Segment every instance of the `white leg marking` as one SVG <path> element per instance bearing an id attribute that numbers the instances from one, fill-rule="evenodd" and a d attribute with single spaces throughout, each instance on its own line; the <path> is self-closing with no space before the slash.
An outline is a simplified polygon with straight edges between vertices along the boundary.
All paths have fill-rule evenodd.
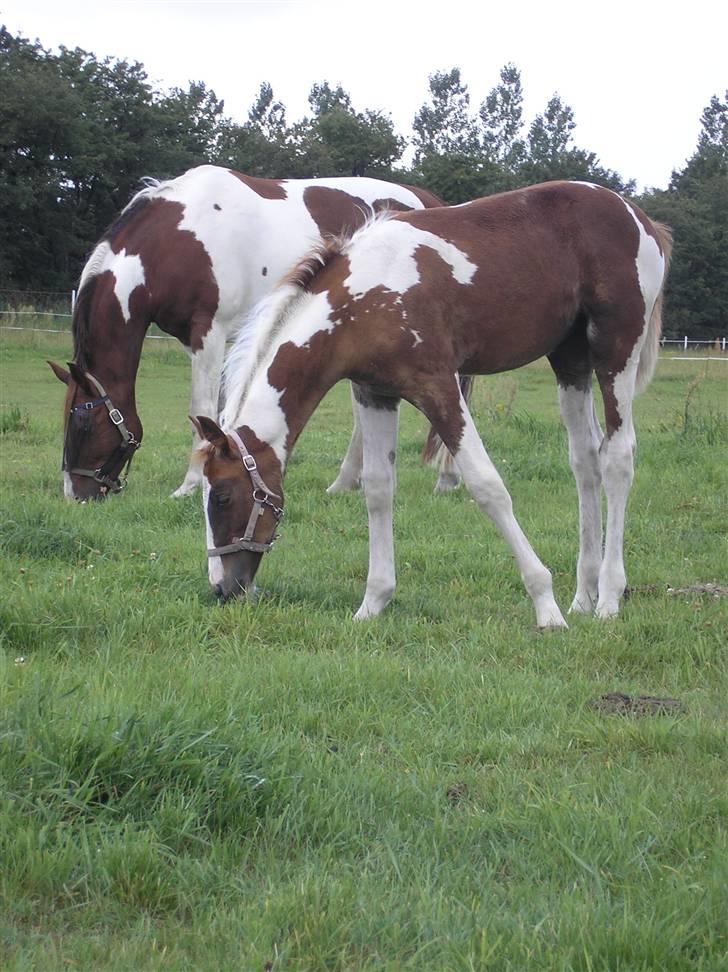
<path id="1" fill-rule="evenodd" d="M 575 596 L 569 612 L 591 614 L 597 605 L 599 573 L 602 559 L 601 477 L 599 458 L 599 450 L 603 436 L 595 413 L 591 387 L 584 391 L 571 387 L 558 387 L 561 414 L 568 433 L 570 465 L 574 475 L 578 492 L 580 541 L 577 568 L 577 584 Z"/>
<path id="2" fill-rule="evenodd" d="M 225 334 L 221 326 L 214 324 L 205 337 L 202 349 L 191 356 L 192 375 L 189 414 L 193 416 L 204 415 L 217 419 L 218 415 L 218 400 L 225 347 Z M 192 447 L 187 471 L 183 482 L 170 496 L 177 498 L 193 493 L 202 481 L 202 462 L 198 454 L 201 443 L 196 429 L 193 433 Z"/>
<path id="3" fill-rule="evenodd" d="M 523 582 L 534 603 L 538 628 L 566 628 L 566 623 L 553 595 L 551 574 L 538 558 L 513 514 L 511 498 L 491 460 L 478 434 L 464 399 L 460 393 L 460 406 L 466 425 L 455 458 L 466 486 L 483 512 L 488 515 L 501 532 L 512 551 L 519 567 Z"/>
<path id="4" fill-rule="evenodd" d="M 596 612 L 598 617 L 605 618 L 616 616 L 619 610 L 619 602 L 626 585 L 626 578 L 623 556 L 624 528 L 627 501 L 633 479 L 634 465 L 633 459 L 636 441 L 632 417 L 632 397 L 636 376 L 636 362 L 628 364 L 627 369 L 614 382 L 615 395 L 621 422 L 620 428 L 604 441 L 600 451 L 601 470 L 607 501 L 607 519 L 604 552 L 599 578 L 599 594 Z"/>
<path id="5" fill-rule="evenodd" d="M 363 457 L 362 456 L 362 435 L 359 420 L 359 410 L 353 391 L 353 386 L 350 385 L 352 402 L 353 424 L 352 434 L 347 451 L 342 461 L 338 475 L 334 482 L 327 489 L 327 493 L 331 494 L 339 492 L 350 491 L 358 489 L 361 483 Z"/>
<path id="6" fill-rule="evenodd" d="M 364 599 L 354 617 L 359 620 L 378 615 L 390 601 L 394 593 L 396 581 L 395 574 L 393 532 L 393 497 L 395 485 L 395 451 L 397 436 L 399 409 L 393 410 L 358 406 L 363 445 L 363 483 L 368 514 L 369 532 L 369 568 Z"/>

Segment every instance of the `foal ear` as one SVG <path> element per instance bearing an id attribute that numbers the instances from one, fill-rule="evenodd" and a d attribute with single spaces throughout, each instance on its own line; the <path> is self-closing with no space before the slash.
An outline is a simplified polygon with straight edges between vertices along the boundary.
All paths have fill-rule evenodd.
<path id="1" fill-rule="evenodd" d="M 71 374 L 54 361 L 47 360 L 47 363 L 59 380 L 65 384 L 68 385 L 71 379 Z"/>
<path id="2" fill-rule="evenodd" d="M 198 416 L 194 419 L 191 415 L 190 418 L 201 437 L 209 442 L 221 452 L 226 455 L 231 455 L 229 441 L 226 435 L 218 425 L 210 418 L 206 416 Z"/>

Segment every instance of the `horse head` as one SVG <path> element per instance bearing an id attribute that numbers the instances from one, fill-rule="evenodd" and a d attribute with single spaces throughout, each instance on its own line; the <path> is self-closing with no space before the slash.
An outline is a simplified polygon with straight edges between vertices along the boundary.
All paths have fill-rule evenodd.
<path id="1" fill-rule="evenodd" d="M 248 430 L 250 450 L 235 429 L 226 434 L 210 417 L 189 417 L 203 441 L 203 502 L 206 520 L 211 584 L 221 602 L 239 596 L 252 596 L 254 592 L 254 579 L 264 553 L 270 550 L 276 537 L 276 528 L 283 515 L 280 465 L 271 448 Z"/>
<path id="2" fill-rule="evenodd" d="M 133 404 L 120 411 L 99 381 L 89 372 L 82 369 L 74 362 L 68 363 L 68 370 L 49 360 L 49 365 L 57 377 L 66 385 L 64 445 L 62 467 L 64 475 L 64 492 L 67 498 L 81 501 L 102 500 L 111 492 L 119 492 L 126 484 L 126 473 L 142 437 L 142 427 Z"/>

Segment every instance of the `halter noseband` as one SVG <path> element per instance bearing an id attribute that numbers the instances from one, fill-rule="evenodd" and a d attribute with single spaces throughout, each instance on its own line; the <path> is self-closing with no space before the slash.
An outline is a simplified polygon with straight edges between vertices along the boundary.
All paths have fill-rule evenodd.
<path id="1" fill-rule="evenodd" d="M 142 445 L 127 428 L 123 415 L 113 404 L 100 382 L 88 372 L 84 372 L 85 377 L 98 391 L 100 398 L 74 406 L 69 410 L 69 416 L 85 411 L 89 411 L 101 405 L 105 405 L 111 422 L 117 428 L 122 440 L 121 444 L 102 466 L 94 470 L 79 468 L 69 468 L 66 456 L 67 450 L 68 424 L 66 430 L 62 468 L 72 474 L 92 478 L 106 490 L 116 493 L 120 492 L 126 485 L 130 466 L 135 452 Z M 109 473 L 120 457 L 123 461 L 119 476 L 112 480 Z"/>
<path id="2" fill-rule="evenodd" d="M 242 463 L 249 475 L 253 486 L 253 496 L 254 504 L 243 536 L 238 538 L 234 537 L 230 544 L 219 547 L 209 548 L 207 552 L 208 557 L 219 556 L 244 551 L 263 553 L 270 551 L 277 537 L 275 530 L 284 513 L 283 509 L 272 502 L 271 497 L 280 500 L 280 496 L 269 489 L 258 472 L 256 460 L 248 451 L 241 438 L 234 429 L 228 433 L 238 447 Z M 253 540 L 257 520 L 263 513 L 266 506 L 270 508 L 276 521 L 273 532 L 268 541 L 258 542 Z"/>

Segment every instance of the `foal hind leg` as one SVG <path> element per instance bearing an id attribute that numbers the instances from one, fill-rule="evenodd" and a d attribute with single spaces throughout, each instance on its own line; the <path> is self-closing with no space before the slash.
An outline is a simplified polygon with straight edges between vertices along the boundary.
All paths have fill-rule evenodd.
<path id="1" fill-rule="evenodd" d="M 597 368 L 597 375 L 605 402 L 606 434 L 599 452 L 601 471 L 607 502 L 607 517 L 604 550 L 598 585 L 599 592 L 596 613 L 598 617 L 606 618 L 618 615 L 620 599 L 626 587 L 626 578 L 623 556 L 624 530 L 626 507 L 634 472 L 634 455 L 636 440 L 632 416 L 632 410 L 637 368 L 637 364 L 629 362 L 624 370 L 617 374 L 612 370 Z"/>
<path id="2" fill-rule="evenodd" d="M 362 453 L 362 434 L 359 419 L 358 406 L 354 390 L 354 384 L 350 383 L 351 396 L 352 400 L 353 426 L 350 442 L 341 464 L 337 478 L 325 491 L 330 494 L 358 489 L 361 482 L 363 458 Z"/>
<path id="3" fill-rule="evenodd" d="M 390 601 L 394 593 L 396 581 L 395 575 L 393 529 L 393 498 L 395 486 L 395 461 L 399 411 L 399 400 L 370 395 L 362 388 L 359 393 L 359 417 L 363 446 L 363 462 L 362 479 L 368 515 L 369 537 L 369 567 L 364 598 L 354 617 L 359 620 L 378 615 Z"/>
<path id="4" fill-rule="evenodd" d="M 599 575 L 602 559 L 601 473 L 599 459 L 599 450 L 603 436 L 595 411 L 591 385 L 592 373 L 588 350 L 584 336 L 580 335 L 566 343 L 549 357 L 550 362 L 558 381 L 558 396 L 561 415 L 568 434 L 569 460 L 577 487 L 579 516 L 579 548 L 576 592 L 569 612 L 591 614 L 597 605 Z"/>
<path id="5" fill-rule="evenodd" d="M 484 447 L 458 385 L 454 382 L 451 388 L 444 389 L 431 404 L 422 398 L 422 407 L 452 453 L 467 488 L 482 511 L 488 515 L 503 535 L 517 562 L 523 582 L 533 602 L 538 627 L 542 629 L 568 627 L 554 598 L 551 574 L 537 556 L 513 514 L 511 497 Z"/>

